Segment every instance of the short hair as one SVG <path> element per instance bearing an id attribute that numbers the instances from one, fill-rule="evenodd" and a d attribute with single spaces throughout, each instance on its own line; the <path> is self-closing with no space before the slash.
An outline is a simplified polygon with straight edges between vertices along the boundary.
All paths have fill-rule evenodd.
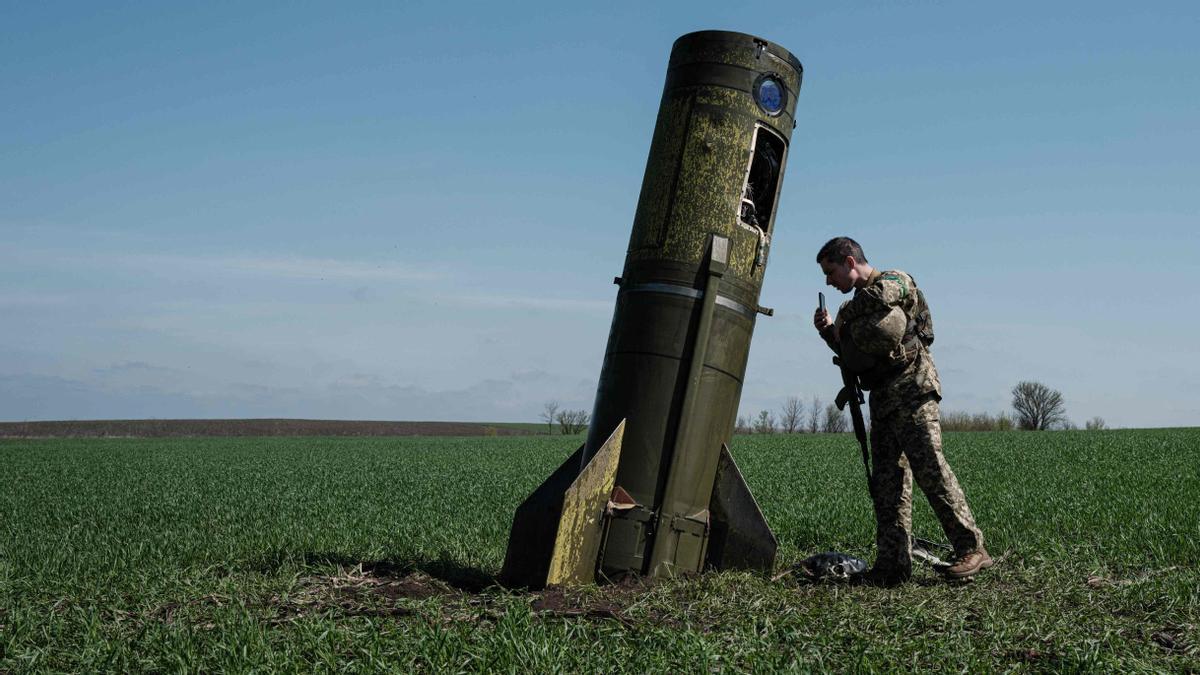
<path id="1" fill-rule="evenodd" d="M 855 240 L 845 236 L 833 238 L 823 245 L 817 255 L 816 261 L 820 263 L 825 261 L 840 262 L 847 256 L 853 256 L 857 262 L 863 263 L 867 262 L 863 249 Z"/>

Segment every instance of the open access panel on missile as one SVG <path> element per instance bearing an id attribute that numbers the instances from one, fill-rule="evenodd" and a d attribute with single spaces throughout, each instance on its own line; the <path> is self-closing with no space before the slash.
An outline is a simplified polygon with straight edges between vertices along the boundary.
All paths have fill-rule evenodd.
<path id="1" fill-rule="evenodd" d="M 674 44 L 622 275 L 616 279 L 619 291 L 586 442 L 517 508 L 501 578 L 512 586 L 583 583 L 630 574 L 655 576 L 713 568 L 771 569 L 777 543 L 727 449 L 734 427 L 756 316 L 772 313 L 758 304 L 772 236 L 803 71 L 799 61 L 779 45 L 746 34 L 706 30 L 682 36 Z"/>

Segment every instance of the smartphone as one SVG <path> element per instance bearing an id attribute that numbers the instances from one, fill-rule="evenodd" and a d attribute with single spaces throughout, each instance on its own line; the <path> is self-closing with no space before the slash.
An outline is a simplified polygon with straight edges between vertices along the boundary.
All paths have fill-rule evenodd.
<path id="1" fill-rule="evenodd" d="M 826 307 L 825 298 L 823 292 L 818 292 L 819 302 L 819 311 L 825 311 Z"/>

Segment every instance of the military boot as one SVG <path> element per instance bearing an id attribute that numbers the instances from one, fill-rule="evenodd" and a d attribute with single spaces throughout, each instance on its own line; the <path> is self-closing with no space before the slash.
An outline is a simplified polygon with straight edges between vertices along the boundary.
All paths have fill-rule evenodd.
<path id="1" fill-rule="evenodd" d="M 947 577 L 957 579 L 967 578 L 982 570 L 992 567 L 994 562 L 985 549 L 980 549 L 959 556 L 949 564 L 937 570 Z"/>
<path id="2" fill-rule="evenodd" d="M 889 588 L 898 586 L 910 580 L 911 576 L 911 569 L 874 566 L 862 574 L 851 577 L 851 584 Z"/>

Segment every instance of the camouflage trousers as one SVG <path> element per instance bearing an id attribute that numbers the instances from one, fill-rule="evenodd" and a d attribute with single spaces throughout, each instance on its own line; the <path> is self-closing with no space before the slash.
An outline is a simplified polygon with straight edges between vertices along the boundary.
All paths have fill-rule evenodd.
<path id="1" fill-rule="evenodd" d="M 876 568 L 907 571 L 911 569 L 911 518 L 913 477 L 925 495 L 956 553 L 960 555 L 983 548 L 983 535 L 977 527 L 955 475 L 943 457 L 938 398 L 933 393 L 892 409 L 884 419 L 873 420 L 870 432 L 872 461 L 871 490 L 877 525 L 877 549 Z"/>

